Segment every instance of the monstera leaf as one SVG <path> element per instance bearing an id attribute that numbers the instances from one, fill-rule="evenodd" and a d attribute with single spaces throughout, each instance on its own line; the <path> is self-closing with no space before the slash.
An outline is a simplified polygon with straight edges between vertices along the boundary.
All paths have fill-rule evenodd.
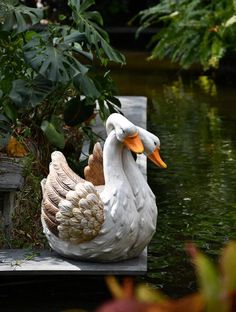
<path id="1" fill-rule="evenodd" d="M 54 86 L 51 81 L 49 81 L 43 77 L 39 75 L 34 80 L 30 81 L 23 80 L 19 79 L 14 81 L 13 80 L 12 89 L 9 95 L 9 96 L 16 106 L 21 107 L 34 107 L 38 105 L 48 94 L 52 92 Z"/>
<path id="2" fill-rule="evenodd" d="M 75 76 L 80 73 L 84 74 L 89 70 L 86 66 L 80 63 L 73 53 L 74 46 L 70 43 L 76 39 L 80 40 L 84 37 L 75 34 L 70 37 L 66 36 L 66 40 L 62 37 L 52 37 L 53 34 L 45 33 L 44 35 L 40 35 L 36 36 L 29 41 L 24 47 L 24 56 L 27 63 L 37 72 L 51 81 L 56 82 L 65 83 L 69 81 Z"/>
<path id="3" fill-rule="evenodd" d="M 69 0 L 68 4 L 72 9 L 72 17 L 75 22 L 78 26 L 81 32 L 84 32 L 86 36 L 89 43 L 94 46 L 99 57 L 105 62 L 104 54 L 108 60 L 116 62 L 123 64 L 125 63 L 125 59 L 123 55 L 119 52 L 111 47 L 109 43 L 109 38 L 107 33 L 102 29 L 103 21 L 101 16 L 99 12 L 93 11 L 86 11 L 96 2 L 93 0 Z"/>
<path id="4" fill-rule="evenodd" d="M 22 32 L 29 28 L 29 23 L 31 24 L 35 24 L 39 22 L 43 17 L 43 10 L 41 9 L 33 8 L 25 6 L 21 4 L 20 4 L 18 0 L 6 0 L 0 2 L 0 31 L 11 31 L 13 30 L 18 33 Z"/>

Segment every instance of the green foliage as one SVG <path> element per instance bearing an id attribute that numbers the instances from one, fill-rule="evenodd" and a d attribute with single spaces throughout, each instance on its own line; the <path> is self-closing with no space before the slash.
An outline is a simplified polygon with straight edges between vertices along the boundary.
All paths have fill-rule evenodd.
<path id="1" fill-rule="evenodd" d="M 101 115 L 104 119 L 113 111 L 119 111 L 120 103 L 115 100 L 111 101 L 114 93 L 113 83 L 108 74 L 98 74 L 94 61 L 95 57 L 103 65 L 111 61 L 124 64 L 124 57 L 110 46 L 108 36 L 102 27 L 103 23 L 101 15 L 97 12 L 90 10 L 95 1 L 88 0 L 68 0 L 68 4 L 72 10 L 72 21 L 70 25 L 60 24 L 63 18 L 55 24 L 49 24 L 43 27 L 31 27 L 35 24 L 39 23 L 43 16 L 43 10 L 31 8 L 23 5 L 17 0 L 0 1 L 0 18 L 1 22 L 0 33 L 0 95 L 1 99 L 0 114 L 5 117 L 10 124 L 10 133 L 18 137 L 26 129 L 30 129 L 30 135 L 38 136 L 42 130 L 51 148 L 64 148 L 70 135 L 65 126 L 76 127 L 78 132 L 83 132 L 83 123 L 93 116 L 96 101 L 98 101 L 102 111 Z M 6 120 L 1 118 L 0 127 L 6 132 Z M 70 104 L 72 99 L 78 100 L 72 105 Z M 57 125 L 54 124 L 56 115 L 58 120 Z M 107 109 L 104 113 L 104 106 L 107 102 Z M 106 84 L 98 82 L 106 80 Z M 84 97 L 83 101 L 78 99 Z"/>
<path id="2" fill-rule="evenodd" d="M 215 0 L 207 1 L 193 0 L 189 1 L 185 0 L 176 1 L 170 0 L 161 0 L 160 3 L 148 9 L 141 11 L 138 15 L 141 25 L 137 33 L 137 35 L 143 30 L 152 25 L 157 25 L 160 29 L 157 34 L 152 37 L 151 44 L 153 46 L 151 58 L 170 58 L 172 62 L 177 62 L 184 68 L 188 68 L 195 63 L 200 63 L 205 71 L 210 68 L 218 68 L 220 61 L 227 51 L 235 52 L 236 26 L 236 5 L 234 0 L 225 0 L 219 1 Z"/>
<path id="3" fill-rule="evenodd" d="M 103 20 L 99 12 L 95 11 L 87 11 L 96 2 L 93 0 L 89 0 L 84 2 L 79 0 L 69 0 L 69 4 L 73 10 L 72 16 L 80 31 L 85 33 L 85 35 L 88 41 L 96 50 L 97 55 L 102 62 L 106 64 L 107 60 L 114 61 L 119 63 L 124 64 L 125 60 L 123 55 L 114 49 L 109 45 L 109 39 L 107 33 L 102 29 L 103 24 Z"/>
<path id="4" fill-rule="evenodd" d="M 86 105 L 86 101 L 84 98 L 82 101 L 80 97 L 73 97 L 72 99 L 67 102 L 67 104 L 66 108 L 64 112 L 64 119 L 66 124 L 70 126 L 74 126 L 75 125 L 83 122 L 83 120 L 87 120 L 93 113 L 95 108 L 95 104 L 90 105 Z"/>
<path id="5" fill-rule="evenodd" d="M 9 97 L 18 109 L 19 108 L 32 108 L 36 106 L 42 102 L 53 89 L 53 85 L 51 81 L 46 79 L 39 75 L 34 78 L 35 79 L 30 80 L 26 80 L 18 79 L 13 81 L 12 84 L 12 88 L 10 94 L 9 92 Z M 13 107 L 12 110 L 13 112 Z"/>
<path id="6" fill-rule="evenodd" d="M 63 149 L 65 145 L 65 139 L 63 135 L 63 134 L 58 131 L 53 123 L 46 120 L 44 120 L 41 125 L 41 128 L 45 134 L 51 144 L 60 149 Z"/>
<path id="7" fill-rule="evenodd" d="M 50 27 L 48 32 L 45 32 L 39 36 L 34 36 L 24 47 L 24 57 L 27 64 L 39 74 L 53 82 L 67 83 L 78 73 L 86 74 L 88 72 L 88 68 L 80 63 L 77 59 L 78 50 L 75 51 L 72 44 L 76 42 L 79 44 L 85 37 L 80 33 L 65 34 L 64 29 L 58 29 L 58 27 Z"/>
<path id="8" fill-rule="evenodd" d="M 34 24 L 38 23 L 43 16 L 43 11 L 40 9 L 33 8 L 22 5 L 20 3 L 18 0 L 1 0 L 0 3 L 0 20 L 1 22 L 0 31 L 13 31 L 17 33 L 23 32 L 29 28 L 28 23 Z"/>
<path id="9" fill-rule="evenodd" d="M 188 248 L 191 254 L 196 268 L 198 280 L 199 285 L 204 298 L 207 303 L 207 311 L 222 311 L 221 301 L 220 300 L 221 284 L 220 277 L 213 263 L 203 254 L 196 250 L 194 246 L 189 246 Z"/>

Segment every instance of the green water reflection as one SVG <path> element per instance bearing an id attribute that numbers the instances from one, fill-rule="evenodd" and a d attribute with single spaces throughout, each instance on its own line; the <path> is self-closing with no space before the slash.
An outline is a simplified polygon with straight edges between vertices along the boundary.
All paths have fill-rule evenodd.
<path id="1" fill-rule="evenodd" d="M 156 235 L 149 247 L 148 273 L 145 279 L 173 296 L 179 296 L 191 292 L 196 288 L 194 272 L 191 264 L 184 250 L 185 241 L 192 241 L 215 260 L 220 249 L 229 239 L 236 238 L 236 107 L 234 103 L 236 92 L 232 90 L 218 90 L 218 96 L 213 97 L 203 94 L 198 87 L 191 83 L 183 84 L 181 80 L 168 74 L 163 75 L 152 69 L 144 72 L 130 69 L 125 77 L 125 72 L 115 74 L 115 78 L 122 94 L 131 95 L 147 95 L 149 99 L 148 112 L 148 128 L 160 137 L 162 155 L 168 166 L 168 170 L 161 170 L 149 164 L 148 169 L 148 177 L 149 183 L 157 197 L 159 212 Z M 123 83 L 129 79 L 129 85 Z M 139 86 L 135 92 L 135 87 Z"/>
<path id="2" fill-rule="evenodd" d="M 178 94 L 173 94 L 171 87 L 164 87 L 164 92 L 154 96 L 149 106 L 149 127 L 151 131 L 160 135 L 162 143 L 162 152 L 168 165 L 168 171 L 160 171 L 149 164 L 149 182 L 157 197 L 159 212 L 157 232 L 150 246 L 149 271 L 148 278 L 171 293 L 180 294 L 191 291 L 195 288 L 193 271 L 184 251 L 184 245 L 186 241 L 193 241 L 208 254 L 215 256 L 224 243 L 236 236 L 236 154 L 235 141 L 229 136 L 228 127 L 232 127 L 236 130 L 235 123 L 225 120 L 219 115 L 217 107 L 208 102 L 206 97 L 200 96 L 193 91 L 189 92 L 183 92 L 183 86 L 179 86 L 182 91 Z"/>

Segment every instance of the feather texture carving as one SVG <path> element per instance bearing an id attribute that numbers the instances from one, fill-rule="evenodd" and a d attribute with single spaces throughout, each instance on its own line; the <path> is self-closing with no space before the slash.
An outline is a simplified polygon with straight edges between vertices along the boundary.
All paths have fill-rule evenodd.
<path id="1" fill-rule="evenodd" d="M 49 167 L 49 174 L 46 180 L 42 184 L 43 193 L 42 208 L 42 217 L 50 231 L 55 235 L 58 236 L 59 233 L 58 230 L 59 223 L 56 219 L 56 215 L 59 210 L 58 206 L 61 200 L 65 199 L 67 194 L 69 190 L 74 190 L 76 184 L 85 181 L 74 173 L 70 168 L 64 156 L 61 152 L 57 151 L 51 154 L 52 161 Z"/>
<path id="2" fill-rule="evenodd" d="M 59 238 L 70 241 L 73 243 L 77 244 L 88 241 L 96 237 L 100 231 L 102 225 L 104 221 L 104 217 L 103 210 L 104 206 L 94 186 L 89 182 L 79 183 L 76 186 L 74 191 L 69 191 L 66 196 L 66 199 L 60 201 L 59 206 L 59 210 L 56 215 L 56 219 L 59 224 L 58 228 L 59 232 Z"/>
<path id="3" fill-rule="evenodd" d="M 97 142 L 94 146 L 93 152 L 89 157 L 88 162 L 88 166 L 85 167 L 84 171 L 84 175 L 86 180 L 89 181 L 95 185 L 104 185 L 105 183 L 103 168 L 103 152 L 101 146 L 99 142 Z"/>

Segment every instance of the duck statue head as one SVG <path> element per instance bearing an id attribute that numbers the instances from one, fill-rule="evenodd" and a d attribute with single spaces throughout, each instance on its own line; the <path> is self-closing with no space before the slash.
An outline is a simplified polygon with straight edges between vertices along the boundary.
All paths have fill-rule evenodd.
<path id="1" fill-rule="evenodd" d="M 112 113 L 108 118 L 106 124 L 106 130 L 108 135 L 113 130 L 115 130 L 117 140 L 124 144 L 127 147 L 132 151 L 138 154 L 143 153 L 144 149 L 144 147 L 139 135 L 138 131 L 138 127 L 137 127 L 122 115 L 117 113 Z"/>
<path id="2" fill-rule="evenodd" d="M 142 128 L 138 127 L 138 133 L 144 146 L 144 154 L 155 164 L 159 167 L 165 169 L 167 168 L 167 166 L 165 162 L 161 159 L 160 154 L 160 141 L 158 137 L 150 132 Z"/>

